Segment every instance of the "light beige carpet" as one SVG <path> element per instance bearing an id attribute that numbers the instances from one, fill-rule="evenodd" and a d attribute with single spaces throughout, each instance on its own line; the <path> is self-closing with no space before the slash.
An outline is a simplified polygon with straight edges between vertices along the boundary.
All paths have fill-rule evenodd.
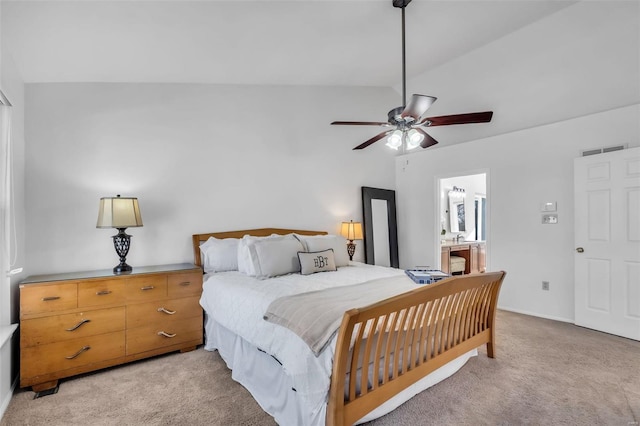
<path id="1" fill-rule="evenodd" d="M 640 419 L 640 343 L 564 323 L 500 311 L 497 322 L 497 359 L 487 359 L 484 347 L 454 376 L 418 395 L 391 413 L 375 421 L 370 425 L 605 425 L 637 426 Z M 274 425 L 273 419 L 262 411 L 245 389 L 231 379 L 230 373 L 217 353 L 206 352 L 202 348 L 189 353 L 167 355 L 61 381 L 59 393 L 34 400 L 32 391 L 19 391 L 14 395 L 0 425 Z"/>

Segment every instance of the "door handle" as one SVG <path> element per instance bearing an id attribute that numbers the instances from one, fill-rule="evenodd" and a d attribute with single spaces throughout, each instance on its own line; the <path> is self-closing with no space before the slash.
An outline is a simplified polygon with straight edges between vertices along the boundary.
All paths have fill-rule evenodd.
<path id="1" fill-rule="evenodd" d="M 584 248 L 582 247 L 578 247 L 577 249 L 576 247 L 576 252 L 581 253 L 582 253 L 584 252 Z"/>

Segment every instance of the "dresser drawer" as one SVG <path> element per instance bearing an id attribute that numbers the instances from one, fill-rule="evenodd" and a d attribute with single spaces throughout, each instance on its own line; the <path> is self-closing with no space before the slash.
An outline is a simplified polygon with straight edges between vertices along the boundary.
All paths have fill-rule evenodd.
<path id="1" fill-rule="evenodd" d="M 161 322 L 157 324 L 127 330 L 126 347 L 127 354 L 134 354 L 191 341 L 197 341 L 202 344 L 203 331 L 202 333 L 202 321 L 200 317 L 196 317 L 165 323 Z"/>
<path id="2" fill-rule="evenodd" d="M 172 274 L 168 276 L 168 297 L 179 297 L 193 295 L 200 295 L 202 292 L 202 286 L 203 276 L 201 271 L 198 272 L 181 274 Z"/>
<path id="3" fill-rule="evenodd" d="M 112 280 L 89 281 L 78 283 L 78 307 L 83 308 L 81 307 L 101 306 L 115 304 L 124 304 L 125 300 L 125 284 L 123 280 L 117 279 Z"/>
<path id="4" fill-rule="evenodd" d="M 167 275 L 151 275 L 153 276 L 134 278 L 128 279 L 125 284 L 126 299 L 130 301 L 149 301 L 167 298 Z"/>
<path id="5" fill-rule="evenodd" d="M 71 314 L 58 315 L 34 319 L 22 320 L 20 334 L 22 348 L 64 341 L 117 331 L 125 330 L 125 307 L 95 310 Z"/>
<path id="6" fill-rule="evenodd" d="M 123 357 L 125 353 L 125 331 L 105 334 L 26 348 L 21 349 L 21 377 L 25 379 L 56 372 L 97 362 Z"/>
<path id="7" fill-rule="evenodd" d="M 158 301 L 143 303 L 131 304 L 127 306 L 126 315 L 126 320 L 127 328 L 134 328 L 144 326 L 150 324 L 157 324 L 161 321 L 175 321 L 187 318 L 202 317 L 202 309 L 199 304 L 199 296 L 192 296 L 190 297 L 175 299 L 167 299 Z"/>
<path id="8" fill-rule="evenodd" d="M 39 285 L 25 285 L 20 287 L 20 311 L 21 315 L 25 315 L 41 313 L 53 312 L 76 308 L 77 306 L 77 283 L 65 283 L 63 284 Z"/>

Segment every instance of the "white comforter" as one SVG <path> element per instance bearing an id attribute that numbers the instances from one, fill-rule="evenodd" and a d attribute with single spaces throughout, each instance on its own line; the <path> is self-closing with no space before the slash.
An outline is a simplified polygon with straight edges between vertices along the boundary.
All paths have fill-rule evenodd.
<path id="1" fill-rule="evenodd" d="M 314 410 L 321 410 L 326 403 L 332 369 L 333 354 L 335 349 L 336 336 L 317 358 L 305 342 L 287 328 L 267 322 L 262 318 L 270 303 L 280 297 L 339 286 L 351 285 L 379 278 L 404 275 L 402 270 L 382 267 L 353 262 L 349 266 L 338 268 L 338 271 L 318 273 L 306 276 L 294 274 L 263 280 L 258 280 L 236 271 L 217 273 L 205 277 L 204 288 L 200 303 L 204 309 L 215 321 L 276 358 L 291 378 L 299 395 L 307 400 Z M 398 286 L 398 295 L 419 286 L 406 276 L 406 285 Z M 206 349 L 210 350 L 217 349 L 207 342 Z"/>

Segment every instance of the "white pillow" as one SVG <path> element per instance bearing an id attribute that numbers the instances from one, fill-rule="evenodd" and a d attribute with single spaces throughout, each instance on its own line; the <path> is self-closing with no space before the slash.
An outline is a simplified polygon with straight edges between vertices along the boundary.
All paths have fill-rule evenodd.
<path id="1" fill-rule="evenodd" d="M 256 272 L 249 248 L 256 242 L 269 239 L 273 239 L 276 240 L 285 238 L 285 236 L 276 234 L 269 235 L 271 236 L 260 237 L 248 235 L 244 235 L 242 239 L 239 240 L 237 251 L 237 256 L 238 270 L 243 273 L 250 276 L 256 276 Z M 287 235 L 291 238 L 292 234 Z"/>
<path id="2" fill-rule="evenodd" d="M 305 251 L 310 252 L 318 252 L 333 248 L 335 261 L 337 267 L 345 266 L 349 265 L 349 258 L 346 245 L 348 243 L 344 237 L 337 235 L 323 235 L 309 236 L 296 234 L 296 237 L 302 242 L 305 247 Z"/>
<path id="3" fill-rule="evenodd" d="M 333 271 L 337 270 L 334 257 L 334 253 L 332 249 L 319 252 L 298 252 L 297 254 L 300 262 L 302 275 L 308 275 L 319 272 Z"/>
<path id="4" fill-rule="evenodd" d="M 249 245 L 249 250 L 256 277 L 262 279 L 288 274 L 300 271 L 300 263 L 298 259 L 298 252 L 304 250 L 302 243 L 292 236 L 277 239 L 273 238 L 260 240 L 256 241 Z"/>
<path id="5" fill-rule="evenodd" d="M 261 238 L 268 238 L 266 237 L 257 237 L 248 235 L 244 235 L 242 239 L 239 242 L 237 250 L 237 256 L 238 270 L 243 273 L 247 275 L 254 276 L 255 272 L 251 259 L 249 249 L 249 244 L 254 242 Z"/>
<path id="6" fill-rule="evenodd" d="M 239 240 L 234 238 L 218 239 L 214 237 L 210 237 L 206 242 L 200 245 L 201 258 L 203 267 L 205 273 L 210 273 L 226 271 L 238 270 L 237 253 L 238 244 Z"/>

